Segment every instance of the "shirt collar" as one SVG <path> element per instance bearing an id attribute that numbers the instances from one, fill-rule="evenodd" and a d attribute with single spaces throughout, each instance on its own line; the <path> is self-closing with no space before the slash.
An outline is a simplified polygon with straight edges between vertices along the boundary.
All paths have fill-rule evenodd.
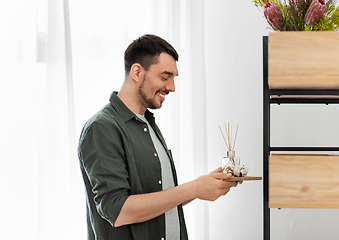
<path id="1" fill-rule="evenodd" d="M 117 91 L 113 91 L 110 97 L 110 102 L 113 107 L 117 112 L 123 120 L 125 122 L 129 121 L 131 119 L 136 117 L 136 116 L 121 100 L 117 95 L 118 93 Z M 147 109 L 145 113 L 145 116 L 148 121 L 153 128 L 155 125 L 155 120 L 152 112 L 151 112 Z"/>

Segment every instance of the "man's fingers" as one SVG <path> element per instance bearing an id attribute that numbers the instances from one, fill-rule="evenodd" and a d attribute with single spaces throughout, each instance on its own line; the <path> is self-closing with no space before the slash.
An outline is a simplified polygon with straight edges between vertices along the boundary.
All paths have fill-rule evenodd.
<path id="1" fill-rule="evenodd" d="M 211 175 L 217 179 L 224 180 L 224 179 L 228 179 L 232 177 L 232 174 L 230 173 L 226 173 L 220 172 L 222 173 L 214 173 Z"/>
<path id="2" fill-rule="evenodd" d="M 218 168 L 211 172 L 212 173 L 222 173 L 222 167 L 218 167 Z"/>

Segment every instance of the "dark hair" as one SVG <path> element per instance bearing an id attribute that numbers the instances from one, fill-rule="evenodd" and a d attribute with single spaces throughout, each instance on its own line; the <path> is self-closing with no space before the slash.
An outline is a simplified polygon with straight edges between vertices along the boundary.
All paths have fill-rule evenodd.
<path id="1" fill-rule="evenodd" d="M 157 63 L 157 57 L 163 52 L 164 52 L 170 55 L 177 61 L 178 61 L 179 56 L 175 49 L 168 42 L 161 38 L 155 35 L 148 34 L 140 37 L 132 42 L 128 47 L 125 52 L 124 56 L 125 72 L 126 76 L 128 75 L 133 64 L 138 63 L 147 71 L 151 65 Z"/>

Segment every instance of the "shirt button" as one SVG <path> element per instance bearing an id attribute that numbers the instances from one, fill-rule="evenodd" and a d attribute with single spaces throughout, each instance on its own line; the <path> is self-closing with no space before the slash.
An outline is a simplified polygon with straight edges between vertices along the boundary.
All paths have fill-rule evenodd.
<path id="1" fill-rule="evenodd" d="M 158 183 L 161 185 L 162 183 L 162 181 L 160 179 Z"/>
<path id="2" fill-rule="evenodd" d="M 147 128 L 142 129 L 145 131 L 143 132 L 147 132 Z"/>
<path id="3" fill-rule="evenodd" d="M 157 157 L 157 153 L 154 153 L 154 156 Z"/>

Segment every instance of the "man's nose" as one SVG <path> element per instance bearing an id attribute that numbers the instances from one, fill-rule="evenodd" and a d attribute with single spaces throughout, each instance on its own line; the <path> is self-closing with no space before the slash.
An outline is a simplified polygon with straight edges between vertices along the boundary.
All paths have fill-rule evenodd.
<path id="1" fill-rule="evenodd" d="M 175 90 L 175 84 L 174 79 L 170 79 L 168 82 L 167 87 L 166 85 L 166 89 L 170 92 L 174 92 Z"/>

